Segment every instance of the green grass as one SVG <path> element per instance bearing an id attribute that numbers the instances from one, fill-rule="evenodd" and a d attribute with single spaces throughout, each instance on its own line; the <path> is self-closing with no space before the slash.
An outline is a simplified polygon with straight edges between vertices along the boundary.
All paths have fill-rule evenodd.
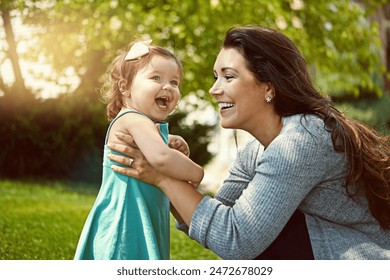
<path id="1" fill-rule="evenodd" d="M 97 192 L 97 187 L 72 183 L 62 183 L 52 182 L 38 183 L 11 181 L 0 181 L 0 259 L 5 260 L 65 260 L 72 259 L 82 227 L 95 199 Z M 214 253 L 202 247 L 183 233 L 175 229 L 172 217 L 171 222 L 171 259 L 176 260 L 219 259 Z"/>

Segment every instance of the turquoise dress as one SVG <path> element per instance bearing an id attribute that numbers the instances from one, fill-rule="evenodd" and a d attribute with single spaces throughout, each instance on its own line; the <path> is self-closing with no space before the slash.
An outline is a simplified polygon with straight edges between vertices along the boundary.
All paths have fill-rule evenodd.
<path id="1" fill-rule="evenodd" d="M 102 184 L 95 202 L 87 218 L 79 240 L 74 259 L 127 260 L 152 260 L 169 259 L 170 235 L 170 204 L 168 198 L 157 188 L 130 177 L 115 173 L 110 166 L 116 163 L 108 159 L 107 155 L 114 152 L 106 147 L 109 132 L 113 123 L 124 114 L 137 112 L 129 110 L 117 116 L 111 123 L 107 132 L 104 149 L 103 170 Z M 165 143 L 168 143 L 168 123 L 160 123 L 160 132 Z"/>

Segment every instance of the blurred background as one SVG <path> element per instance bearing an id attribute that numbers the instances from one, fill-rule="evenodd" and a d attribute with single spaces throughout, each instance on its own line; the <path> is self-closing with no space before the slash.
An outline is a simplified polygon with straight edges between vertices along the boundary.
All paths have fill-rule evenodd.
<path id="1" fill-rule="evenodd" d="M 169 119 L 171 133 L 182 135 L 190 145 L 192 159 L 206 168 L 206 176 L 201 186 L 203 191 L 212 194 L 219 188 L 237 152 L 251 137 L 243 132 L 221 129 L 213 101 L 208 92 L 213 82 L 213 65 L 226 31 L 234 25 L 263 25 L 280 30 L 296 43 L 305 57 L 314 80 L 320 91 L 331 96 L 341 111 L 379 130 L 383 134 L 390 135 L 390 4 L 388 0 L 271 0 L 236 1 L 232 0 L 95 0 L 0 0 L 0 252 L 0 259 L 72 259 L 82 227 L 95 199 L 101 180 L 103 145 L 108 123 L 100 92 L 108 65 L 116 54 L 138 38 L 151 38 L 155 44 L 167 47 L 179 57 L 185 67 L 185 75 L 181 90 L 183 96 L 178 109 Z M 171 218 L 171 260 L 218 259 L 216 255 L 177 231 Z"/>
<path id="2" fill-rule="evenodd" d="M 316 84 L 324 94 L 328 94 L 345 113 L 378 129 L 385 134 L 389 134 L 390 118 L 389 94 L 390 90 L 390 5 L 388 0 L 261 0 L 245 1 L 223 0 L 139 0 L 135 1 L 113 0 L 27 0 L 0 0 L 0 177 L 11 179 L 49 179 L 78 181 L 99 184 L 101 175 L 102 147 L 108 123 L 99 90 L 108 65 L 116 54 L 137 38 L 152 38 L 154 43 L 169 48 L 181 59 L 185 68 L 185 77 L 181 89 L 183 97 L 178 110 L 169 120 L 171 133 L 182 135 L 189 143 L 193 160 L 211 170 L 205 182 L 218 184 L 234 157 L 237 147 L 245 143 L 249 136 L 238 137 L 239 142 L 236 148 L 232 131 L 220 131 L 212 97 L 207 93 L 213 82 L 213 64 L 226 31 L 233 25 L 257 24 L 275 28 L 285 33 L 296 43 L 305 56 Z"/>

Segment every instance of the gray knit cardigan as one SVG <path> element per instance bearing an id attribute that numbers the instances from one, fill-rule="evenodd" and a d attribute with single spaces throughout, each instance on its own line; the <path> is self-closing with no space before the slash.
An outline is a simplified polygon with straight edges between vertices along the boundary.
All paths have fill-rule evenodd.
<path id="1" fill-rule="evenodd" d="M 295 115 L 283 119 L 283 127 L 280 133 L 263 152 L 260 142 L 252 140 L 239 152 L 228 177 L 214 198 L 206 196 L 202 199 L 193 215 L 188 233 L 191 238 L 196 240 L 205 247 L 209 248 L 223 259 L 253 259 L 265 250 L 278 235 L 293 213 L 298 208 L 304 212 L 315 259 L 390 259 L 390 231 L 383 231 L 370 213 L 365 196 L 357 196 L 354 200 L 348 197 L 343 186 L 346 167 L 344 154 L 335 152 L 329 132 L 325 129 L 323 121 L 314 115 Z"/>

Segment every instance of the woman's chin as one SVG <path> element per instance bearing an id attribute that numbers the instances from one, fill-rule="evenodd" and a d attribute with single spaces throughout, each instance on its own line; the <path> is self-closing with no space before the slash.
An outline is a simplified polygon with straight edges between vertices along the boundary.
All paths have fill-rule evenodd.
<path id="1" fill-rule="evenodd" d="M 227 122 L 221 121 L 220 124 L 221 127 L 227 129 L 231 129 L 235 127 L 233 127 Z"/>

